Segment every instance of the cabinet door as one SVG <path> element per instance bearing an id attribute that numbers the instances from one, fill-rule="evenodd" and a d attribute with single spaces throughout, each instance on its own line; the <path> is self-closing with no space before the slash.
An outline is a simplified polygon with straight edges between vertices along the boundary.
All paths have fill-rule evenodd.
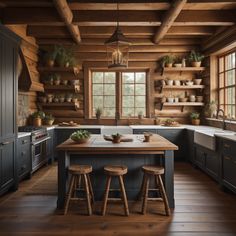
<path id="1" fill-rule="evenodd" d="M 54 153 L 54 130 L 49 130 L 51 131 L 48 131 L 50 138 L 51 139 L 47 140 L 47 144 L 46 148 L 47 152 L 47 156 L 50 161 L 52 161 Z"/>
<path id="2" fill-rule="evenodd" d="M 10 40 L 7 38 L 2 41 L 2 58 L 2 69 L 1 74 L 2 72 L 2 82 L 1 87 L 2 91 L 1 96 L 2 94 L 2 114 L 1 112 L 2 120 L 2 135 L 3 139 L 8 138 L 15 136 L 16 130 L 16 122 L 15 118 L 16 112 L 16 83 L 15 79 L 16 67 L 15 59 L 16 52 L 15 43 Z"/>
<path id="3" fill-rule="evenodd" d="M 236 191 L 236 162 L 232 156 L 228 156 L 224 155 L 221 157 L 223 158 L 222 163 L 222 178 L 224 183 L 233 190 Z"/>
<path id="4" fill-rule="evenodd" d="M 144 134 L 142 133 L 148 132 L 156 134 L 156 130 L 154 129 L 133 129 L 133 134 Z"/>
<path id="5" fill-rule="evenodd" d="M 185 131 L 181 129 L 160 129 L 156 131 L 158 132 L 157 133 L 165 138 L 171 142 L 178 146 L 179 149 L 173 153 L 175 153 L 175 160 L 184 160 L 185 158 L 185 150 L 186 144 L 184 138 L 184 133 Z"/>
<path id="6" fill-rule="evenodd" d="M 186 156 L 186 160 L 190 161 L 192 164 L 194 161 L 194 131 L 192 130 L 187 130 L 187 141 L 188 147 L 186 152 L 187 154 Z"/>
<path id="7" fill-rule="evenodd" d="M 14 139 L 5 139 L 1 144 L 1 184 L 1 188 L 5 188 L 6 187 L 14 182 L 15 172 L 15 165 L 14 161 L 15 149 L 15 144 Z"/>
<path id="8" fill-rule="evenodd" d="M 3 101 L 2 97 L 3 99 L 2 93 L 3 95 L 3 88 L 2 83 L 3 85 L 3 81 L 2 64 L 3 59 L 2 46 L 3 41 L 0 36 L 0 142 L 1 142 L 3 134 L 3 121 L 2 123 L 3 112 L 2 105 Z"/>
<path id="9" fill-rule="evenodd" d="M 218 153 L 212 152 L 210 150 L 206 152 L 206 156 L 205 163 L 206 172 L 215 179 L 217 180 L 219 176 L 219 158 L 217 154 Z"/>
<path id="10" fill-rule="evenodd" d="M 205 169 L 205 153 L 197 144 L 195 147 L 194 163 L 195 164 L 202 169 Z"/>

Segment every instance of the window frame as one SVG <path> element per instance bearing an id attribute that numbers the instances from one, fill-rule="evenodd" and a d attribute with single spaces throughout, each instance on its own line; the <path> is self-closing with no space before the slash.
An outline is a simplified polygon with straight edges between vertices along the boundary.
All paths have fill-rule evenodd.
<path id="1" fill-rule="evenodd" d="M 236 52 L 236 48 L 233 49 L 225 53 L 218 56 L 217 58 L 217 62 L 218 72 L 217 70 L 218 84 L 217 94 L 218 100 L 218 107 L 221 108 L 223 107 L 226 117 L 228 117 L 227 106 L 234 106 L 234 109 L 235 111 L 233 115 L 230 115 L 236 117 Z M 228 55 L 235 53 L 235 63 L 234 67 L 230 69 L 226 69 L 226 59 Z M 235 102 L 234 104 L 232 104 L 226 103 L 227 99 L 227 95 L 226 90 L 232 88 L 234 88 L 235 98 L 234 96 Z M 230 71 L 234 71 L 234 81 L 232 85 L 226 85 L 226 73 Z M 222 72 L 221 70 L 220 72 L 220 60 L 223 59 L 223 63 L 224 63 Z M 223 85 L 221 88 L 221 80 L 220 78 L 223 74 Z M 221 91 L 223 91 L 223 102 L 221 99 Z"/>
<path id="2" fill-rule="evenodd" d="M 149 84 L 150 70 L 148 69 L 129 69 L 116 71 L 103 68 L 91 68 L 87 70 L 87 75 L 88 81 L 85 85 L 85 89 L 87 93 L 87 95 L 85 99 L 85 107 L 88 107 L 85 111 L 85 117 L 89 119 L 95 119 L 95 116 L 93 116 L 93 103 L 92 98 L 93 100 L 92 91 L 92 84 L 93 86 L 92 80 L 92 76 L 93 72 L 115 72 L 116 74 L 116 113 L 119 113 L 121 119 L 128 119 L 128 117 L 122 117 L 122 72 L 145 72 L 146 74 L 146 117 L 150 117 L 150 109 L 148 105 L 149 103 L 150 97 L 149 99 L 150 93 Z M 112 119 L 113 121 L 116 117 L 103 117 L 103 119 L 108 119 L 106 120 Z M 132 118 L 138 118 L 136 116 Z"/>

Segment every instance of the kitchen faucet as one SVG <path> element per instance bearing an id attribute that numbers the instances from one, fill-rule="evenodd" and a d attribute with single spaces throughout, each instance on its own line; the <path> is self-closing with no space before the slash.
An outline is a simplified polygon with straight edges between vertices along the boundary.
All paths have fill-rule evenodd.
<path id="1" fill-rule="evenodd" d="M 226 128 L 225 115 L 225 113 L 223 109 L 218 109 L 217 111 L 216 118 L 219 119 L 219 113 L 222 112 L 223 118 L 223 122 L 222 120 L 223 124 L 222 129 L 225 130 Z"/>

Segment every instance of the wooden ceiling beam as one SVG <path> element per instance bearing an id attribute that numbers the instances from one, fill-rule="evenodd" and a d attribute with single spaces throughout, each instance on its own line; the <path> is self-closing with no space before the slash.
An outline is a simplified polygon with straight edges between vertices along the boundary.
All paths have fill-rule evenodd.
<path id="1" fill-rule="evenodd" d="M 55 8 L 45 7 L 39 8 L 33 7 L 23 8 L 11 7 L 3 8 L 3 24 L 20 24 L 43 25 L 53 25 L 57 26 L 61 25 L 65 25 Z M 173 26 L 189 26 L 204 25 L 209 26 L 213 25 L 218 26 L 224 25 L 227 26 L 233 25 L 236 21 L 236 10 L 205 11 L 201 11 L 195 10 L 191 11 L 187 10 L 183 10 L 179 15 L 173 24 Z M 73 24 L 77 24 L 79 26 L 115 26 L 117 21 L 115 11 L 72 11 L 73 15 Z M 165 11 L 131 11 L 120 11 L 120 24 L 127 26 L 161 26 L 161 20 Z"/>
<path id="2" fill-rule="evenodd" d="M 73 14 L 71 10 L 68 5 L 67 1 L 65 0 L 53 0 L 55 6 L 59 14 L 65 23 L 66 26 L 72 37 L 75 42 L 79 44 L 81 42 L 81 38 L 79 28 L 77 25 L 72 24 Z"/>
<path id="3" fill-rule="evenodd" d="M 161 25 L 157 30 L 154 36 L 153 40 L 155 43 L 159 43 L 160 40 L 163 39 L 170 28 L 173 24 L 175 20 L 180 13 L 187 1 L 188 0 L 175 0 L 173 4 L 171 6 L 169 10 L 165 13 L 162 24 Z"/>

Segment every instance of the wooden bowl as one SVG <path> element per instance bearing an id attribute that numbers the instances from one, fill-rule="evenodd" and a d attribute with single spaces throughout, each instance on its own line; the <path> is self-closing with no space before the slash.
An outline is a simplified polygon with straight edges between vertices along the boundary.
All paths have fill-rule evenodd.
<path id="1" fill-rule="evenodd" d="M 72 140 L 78 144 L 84 144 L 88 142 L 90 138 L 79 139 L 75 139 L 71 138 Z"/>

